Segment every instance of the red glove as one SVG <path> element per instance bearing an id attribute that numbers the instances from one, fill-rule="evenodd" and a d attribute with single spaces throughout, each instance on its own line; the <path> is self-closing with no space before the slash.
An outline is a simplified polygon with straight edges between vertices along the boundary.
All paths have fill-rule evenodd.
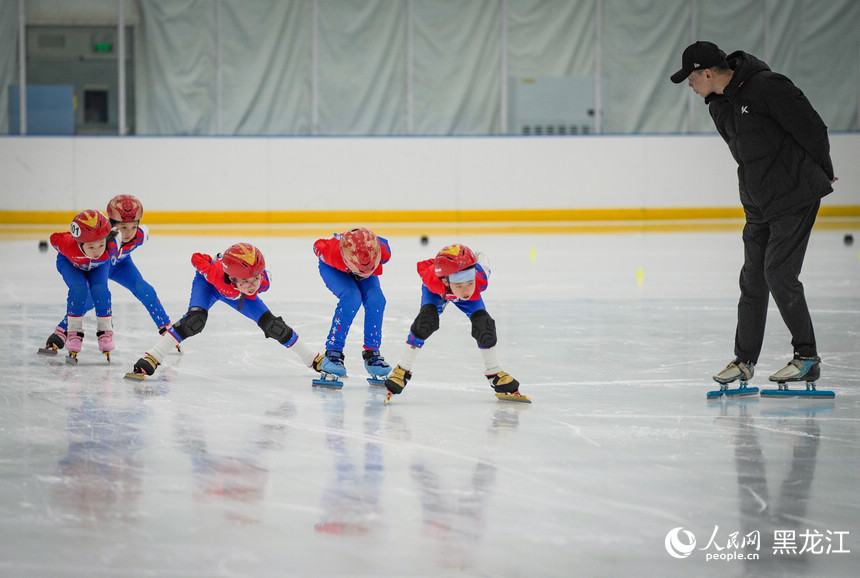
<path id="1" fill-rule="evenodd" d="M 209 267 L 212 261 L 212 257 L 210 255 L 201 253 L 194 253 L 191 258 L 191 263 L 200 273 L 205 275 L 209 271 Z"/>

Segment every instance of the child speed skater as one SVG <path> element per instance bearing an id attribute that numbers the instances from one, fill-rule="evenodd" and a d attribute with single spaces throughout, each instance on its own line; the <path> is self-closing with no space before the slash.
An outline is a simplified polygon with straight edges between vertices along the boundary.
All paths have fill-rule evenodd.
<path id="1" fill-rule="evenodd" d="M 128 289 L 146 308 L 162 335 L 171 323 L 153 287 L 145 281 L 131 258 L 131 252 L 148 240 L 148 229 L 139 223 L 143 215 L 143 206 L 134 195 L 122 194 L 114 197 L 108 202 L 106 213 L 112 227 L 118 230 L 118 254 L 115 261 L 109 264 L 108 278 Z M 46 348 L 63 349 L 67 336 L 67 320 L 65 317 L 58 325 L 53 334 L 48 337 Z M 94 307 L 91 295 L 87 294 L 85 312 Z"/>
<path id="2" fill-rule="evenodd" d="M 72 221 L 69 232 L 59 232 L 51 235 L 50 243 L 58 251 L 56 267 L 68 288 L 66 313 L 67 325 L 63 341 L 58 347 L 56 342 L 49 338 L 45 348 L 38 350 L 43 354 L 54 355 L 64 343 L 69 353 L 69 360 L 75 363 L 82 346 L 83 334 L 83 318 L 88 309 L 88 300 L 95 309 L 97 320 L 97 336 L 99 349 L 110 360 L 110 352 L 114 349 L 112 325 L 111 297 L 107 284 L 111 261 L 116 260 L 118 249 L 115 238 L 118 233 L 111 225 L 107 216 L 96 210 L 86 210 L 77 214 Z"/>
<path id="3" fill-rule="evenodd" d="M 126 374 L 126 378 L 139 380 L 152 375 L 168 351 L 184 340 L 198 334 L 204 329 L 210 308 L 218 301 L 225 303 L 256 323 L 267 338 L 272 338 L 296 353 L 305 365 L 320 372 L 326 357 L 310 350 L 295 331 L 280 317 L 276 317 L 263 302 L 259 295 L 269 289 L 269 280 L 263 255 L 258 248 L 248 243 L 239 243 L 231 246 L 223 253 L 213 258 L 206 254 L 194 253 L 190 260 L 196 271 L 192 284 L 189 309 L 181 319 L 168 328 L 160 340 L 135 363 L 133 371 Z"/>
<path id="4" fill-rule="evenodd" d="M 319 272 L 326 286 L 338 299 L 326 343 L 326 357 L 329 362 L 323 370 L 340 377 L 346 374 L 343 351 L 348 332 L 360 307 L 364 307 L 364 335 L 363 358 L 366 369 L 373 379 L 380 380 L 392 370 L 380 353 L 383 315 L 386 303 L 379 280 L 384 264 L 390 260 L 390 248 L 387 240 L 377 236 L 367 228 L 354 228 L 341 234 L 335 234 L 332 238 L 316 240 L 313 250 L 319 259 Z"/>
<path id="5" fill-rule="evenodd" d="M 412 366 L 418 352 L 427 340 L 439 327 L 439 316 L 450 302 L 469 317 L 471 324 L 471 335 L 476 341 L 485 366 L 485 375 L 499 399 L 530 403 L 530 399 L 518 392 L 519 382 L 506 372 L 502 371 L 496 350 L 497 338 L 495 322 L 487 311 L 481 295 L 488 285 L 487 271 L 480 265 L 474 252 L 463 244 L 445 246 L 434 258 L 417 263 L 417 271 L 423 282 L 421 308 L 411 327 L 405 346 L 398 363 L 385 382 L 389 395 L 401 393 L 412 376 Z"/>

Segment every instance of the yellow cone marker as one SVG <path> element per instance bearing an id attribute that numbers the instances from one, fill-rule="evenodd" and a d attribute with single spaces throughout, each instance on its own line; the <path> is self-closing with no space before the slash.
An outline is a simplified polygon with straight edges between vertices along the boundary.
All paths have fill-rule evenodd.
<path id="1" fill-rule="evenodd" d="M 636 283 L 638 288 L 642 288 L 644 281 L 644 273 L 642 268 L 641 267 L 637 269 L 636 278 Z"/>
<path id="2" fill-rule="evenodd" d="M 536 255 L 536 249 L 531 247 L 529 256 L 530 260 L 533 264 L 536 263 L 537 256 Z"/>

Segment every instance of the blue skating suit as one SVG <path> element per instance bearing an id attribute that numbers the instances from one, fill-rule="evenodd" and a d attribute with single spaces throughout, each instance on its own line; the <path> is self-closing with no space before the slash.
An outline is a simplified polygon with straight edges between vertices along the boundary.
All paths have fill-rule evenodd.
<path id="1" fill-rule="evenodd" d="M 378 350 L 381 344 L 383 315 L 386 303 L 379 279 L 384 266 L 389 260 L 391 255 L 389 243 L 385 238 L 378 237 L 381 253 L 381 261 L 374 273 L 366 278 L 361 278 L 350 272 L 340 252 L 340 233 L 331 238 L 317 240 L 314 244 L 314 251 L 319 259 L 319 272 L 326 286 L 338 299 L 330 330 L 325 345 L 327 350 L 343 351 L 348 333 L 360 307 L 364 306 L 364 348 L 368 350 Z"/>
<path id="2" fill-rule="evenodd" d="M 170 320 L 163 307 L 153 287 L 145 281 L 131 258 L 131 252 L 148 240 L 148 229 L 141 224 L 134 238 L 130 241 L 121 245 L 115 263 L 108 265 L 110 269 L 107 277 L 128 289 L 144 306 L 159 329 L 170 324 Z M 88 293 L 85 304 L 84 313 L 94 308 L 92 296 Z M 65 317 L 59 324 L 60 328 L 67 329 L 67 319 Z M 122 242 L 118 237 L 117 241 Z"/>

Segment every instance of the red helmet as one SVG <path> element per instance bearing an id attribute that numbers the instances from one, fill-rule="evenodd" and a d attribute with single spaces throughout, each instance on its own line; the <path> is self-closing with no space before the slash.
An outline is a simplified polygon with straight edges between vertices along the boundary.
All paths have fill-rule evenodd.
<path id="1" fill-rule="evenodd" d="M 143 213 L 143 208 L 141 203 L 135 196 L 128 194 L 122 194 L 114 197 L 110 200 L 107 206 L 106 214 L 112 221 L 123 222 L 139 221 L 142 217 Z"/>
<path id="2" fill-rule="evenodd" d="M 436 256 L 434 260 L 434 272 L 437 277 L 442 278 L 447 277 L 452 274 L 468 269 L 475 266 L 477 262 L 477 258 L 473 251 L 464 245 L 456 244 L 444 247 Z"/>
<path id="3" fill-rule="evenodd" d="M 86 210 L 76 215 L 73 220 L 70 226 L 70 230 L 72 235 L 78 243 L 88 243 L 96 241 L 106 237 L 111 233 L 112 227 L 107 217 L 99 211 L 95 210 Z"/>
<path id="4" fill-rule="evenodd" d="M 369 276 L 374 272 L 381 262 L 382 252 L 377 236 L 371 231 L 365 228 L 354 228 L 342 234 L 340 238 L 340 252 L 345 264 L 350 271 L 363 277 Z"/>
<path id="5" fill-rule="evenodd" d="M 228 276 L 239 279 L 247 279 L 255 277 L 261 274 L 265 268 L 265 263 L 263 255 L 256 247 L 248 243 L 239 243 L 231 246 L 222 254 L 222 266 L 224 271 Z"/>

